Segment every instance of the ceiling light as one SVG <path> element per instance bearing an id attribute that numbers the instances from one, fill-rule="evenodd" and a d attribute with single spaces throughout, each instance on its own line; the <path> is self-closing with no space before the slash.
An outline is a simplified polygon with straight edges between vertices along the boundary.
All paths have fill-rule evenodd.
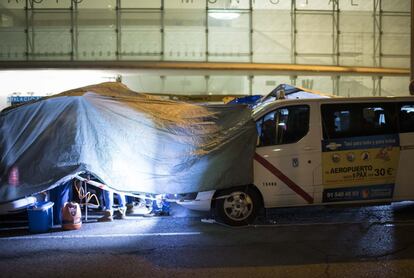
<path id="1" fill-rule="evenodd" d="M 239 13 L 231 12 L 211 12 L 210 11 L 209 16 L 215 19 L 222 20 L 232 20 L 237 18 L 241 16 L 240 15 Z"/>

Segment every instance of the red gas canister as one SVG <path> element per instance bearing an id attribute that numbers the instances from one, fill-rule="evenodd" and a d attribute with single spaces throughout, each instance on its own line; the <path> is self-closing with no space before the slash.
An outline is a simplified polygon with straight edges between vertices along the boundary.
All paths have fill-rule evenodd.
<path id="1" fill-rule="evenodd" d="M 81 228 L 82 223 L 81 216 L 81 212 L 79 204 L 74 202 L 66 202 L 63 207 L 62 210 L 62 226 L 63 230 L 76 230 Z"/>

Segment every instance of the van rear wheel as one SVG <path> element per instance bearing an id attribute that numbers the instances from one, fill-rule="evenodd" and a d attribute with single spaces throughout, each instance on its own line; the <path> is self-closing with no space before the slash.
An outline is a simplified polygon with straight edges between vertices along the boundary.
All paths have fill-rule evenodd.
<path id="1" fill-rule="evenodd" d="M 225 224 L 233 226 L 241 226 L 251 224 L 255 219 L 260 209 L 261 205 L 261 200 L 258 192 L 250 187 L 243 187 L 241 188 L 237 188 L 221 191 L 216 198 L 215 208 L 215 212 L 216 220 Z"/>

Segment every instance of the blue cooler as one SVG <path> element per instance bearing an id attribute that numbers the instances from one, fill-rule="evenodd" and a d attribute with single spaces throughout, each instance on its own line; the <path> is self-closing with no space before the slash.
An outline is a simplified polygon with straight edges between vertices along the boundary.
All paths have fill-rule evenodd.
<path id="1" fill-rule="evenodd" d="M 54 202 L 36 202 L 35 204 L 28 207 L 28 213 L 29 231 L 32 233 L 43 233 L 49 231 L 50 228 L 53 227 L 53 208 Z"/>

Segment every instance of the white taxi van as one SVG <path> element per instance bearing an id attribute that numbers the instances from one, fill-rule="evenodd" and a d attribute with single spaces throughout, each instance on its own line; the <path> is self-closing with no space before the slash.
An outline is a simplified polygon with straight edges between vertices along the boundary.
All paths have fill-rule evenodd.
<path id="1" fill-rule="evenodd" d="M 204 210 L 213 210 L 216 219 L 230 225 L 245 225 L 253 222 L 262 207 L 266 208 L 330 204 L 381 203 L 408 200 L 414 200 L 414 121 L 414 97 L 373 97 L 369 98 L 338 98 L 279 100 L 257 107 L 253 112 L 253 117 L 256 122 L 258 137 L 254 161 L 254 184 L 216 191 L 199 192 L 193 200 L 182 200 L 177 203 L 191 209 Z"/>

